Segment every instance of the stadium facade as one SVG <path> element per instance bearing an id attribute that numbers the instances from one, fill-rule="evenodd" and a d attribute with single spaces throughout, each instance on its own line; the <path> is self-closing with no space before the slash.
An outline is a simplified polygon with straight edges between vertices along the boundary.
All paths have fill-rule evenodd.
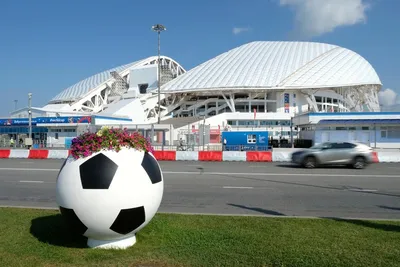
<path id="1" fill-rule="evenodd" d="M 382 84 L 376 72 L 369 62 L 357 53 L 342 47 L 329 44 L 309 42 L 280 42 L 260 41 L 248 43 L 228 51 L 187 71 L 177 62 L 171 58 L 162 55 L 160 64 L 161 102 L 158 111 L 158 57 L 151 57 L 111 69 L 92 76 L 65 89 L 50 100 L 46 106 L 30 108 L 34 117 L 103 116 L 114 120 L 122 119 L 124 124 L 155 124 L 159 115 L 165 124 L 170 124 L 176 129 L 188 129 L 199 121 L 219 128 L 234 127 L 264 127 L 270 131 L 279 126 L 280 137 L 289 131 L 289 123 L 294 116 L 306 113 L 380 112 L 378 94 Z M 28 118 L 28 107 L 11 112 L 12 119 Z"/>

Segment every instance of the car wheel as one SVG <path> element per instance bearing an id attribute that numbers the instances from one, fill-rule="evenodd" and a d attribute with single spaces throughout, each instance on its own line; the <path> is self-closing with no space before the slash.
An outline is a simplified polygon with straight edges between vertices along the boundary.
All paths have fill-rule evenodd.
<path id="1" fill-rule="evenodd" d="M 303 165 L 304 165 L 305 168 L 315 168 L 316 166 L 316 159 L 313 157 L 307 157 L 304 161 Z"/>
<path id="2" fill-rule="evenodd" d="M 366 162 L 364 158 L 362 157 L 356 157 L 353 164 L 353 168 L 357 169 L 361 169 L 365 168 L 366 164 Z"/>

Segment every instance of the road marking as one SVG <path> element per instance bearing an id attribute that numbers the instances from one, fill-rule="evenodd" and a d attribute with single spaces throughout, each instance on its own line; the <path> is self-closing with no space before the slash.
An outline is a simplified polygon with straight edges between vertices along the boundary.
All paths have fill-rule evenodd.
<path id="1" fill-rule="evenodd" d="M 376 192 L 379 190 L 371 189 L 348 189 L 349 191 L 362 192 Z"/>
<path id="2" fill-rule="evenodd" d="M 311 177 L 309 176 L 316 177 L 366 177 L 383 178 L 381 177 L 388 178 L 400 178 L 400 175 L 383 175 L 361 174 L 337 174 L 315 173 L 311 173 L 313 174 L 307 173 L 240 173 L 218 172 L 181 172 L 167 171 L 163 171 L 164 174 L 181 174 L 196 175 L 200 174 L 205 175 L 233 175 L 237 176 L 241 175 L 246 176 L 300 176 Z"/>
<path id="3" fill-rule="evenodd" d="M 224 189 L 253 189 L 253 187 L 242 187 L 228 186 L 223 186 Z"/>
<path id="4" fill-rule="evenodd" d="M 0 168 L 0 170 L 4 170 L 19 171 L 48 171 L 53 172 L 57 171 L 57 172 L 61 169 L 44 169 L 28 168 Z"/>
<path id="5" fill-rule="evenodd" d="M 42 183 L 45 181 L 18 181 L 21 183 Z"/>
<path id="6" fill-rule="evenodd" d="M 262 165 L 250 165 L 249 168 L 267 168 L 270 166 Z"/>
<path id="7" fill-rule="evenodd" d="M 316 173 L 253 173 L 219 172 L 202 172 L 186 171 L 182 172 L 176 171 L 163 171 L 163 174 L 175 174 L 198 175 L 228 175 L 241 176 L 239 175 L 248 176 L 293 176 L 316 177 L 361 177 L 384 178 L 400 178 L 400 175 L 388 175 L 366 174 L 338 174 Z M 42 171 L 57 172 L 61 169 L 46 169 L 24 168 L 0 168 L 0 170 L 23 171 Z"/>

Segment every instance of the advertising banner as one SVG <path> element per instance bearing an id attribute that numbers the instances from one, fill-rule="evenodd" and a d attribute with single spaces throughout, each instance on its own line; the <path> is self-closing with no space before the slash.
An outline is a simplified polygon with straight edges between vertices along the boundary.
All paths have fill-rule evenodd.
<path id="1" fill-rule="evenodd" d="M 285 93 L 284 96 L 284 109 L 285 113 L 290 113 L 290 95 L 289 93 Z"/>
<path id="2" fill-rule="evenodd" d="M 32 121 L 32 125 L 43 124 L 69 124 L 75 123 L 73 124 L 80 123 L 91 123 L 92 119 L 90 116 L 80 116 L 78 117 L 41 117 L 33 118 Z M 19 118 L 17 119 L 0 119 L 0 126 L 28 126 L 29 124 L 29 119 L 27 118 Z"/>

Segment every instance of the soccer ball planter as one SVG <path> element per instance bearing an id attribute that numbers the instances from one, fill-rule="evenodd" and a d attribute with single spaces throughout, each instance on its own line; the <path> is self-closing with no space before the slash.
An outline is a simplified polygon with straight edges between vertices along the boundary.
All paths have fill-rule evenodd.
<path id="1" fill-rule="evenodd" d="M 151 152 L 151 147 L 146 140 L 137 133 L 130 134 L 126 131 L 105 128 L 96 134 L 88 134 L 74 139 L 72 147 L 72 155 L 68 157 L 61 168 L 57 179 L 56 192 L 56 199 L 63 217 L 74 232 L 88 237 L 87 246 L 94 248 L 115 248 L 124 249 L 136 244 L 136 233 L 146 226 L 155 215 L 161 203 L 163 192 L 163 176 L 159 164 Z M 88 151 L 87 147 L 87 143 L 93 145 Z M 115 135 L 119 141 L 113 143 Z M 102 132 L 108 134 L 102 136 Z"/>

